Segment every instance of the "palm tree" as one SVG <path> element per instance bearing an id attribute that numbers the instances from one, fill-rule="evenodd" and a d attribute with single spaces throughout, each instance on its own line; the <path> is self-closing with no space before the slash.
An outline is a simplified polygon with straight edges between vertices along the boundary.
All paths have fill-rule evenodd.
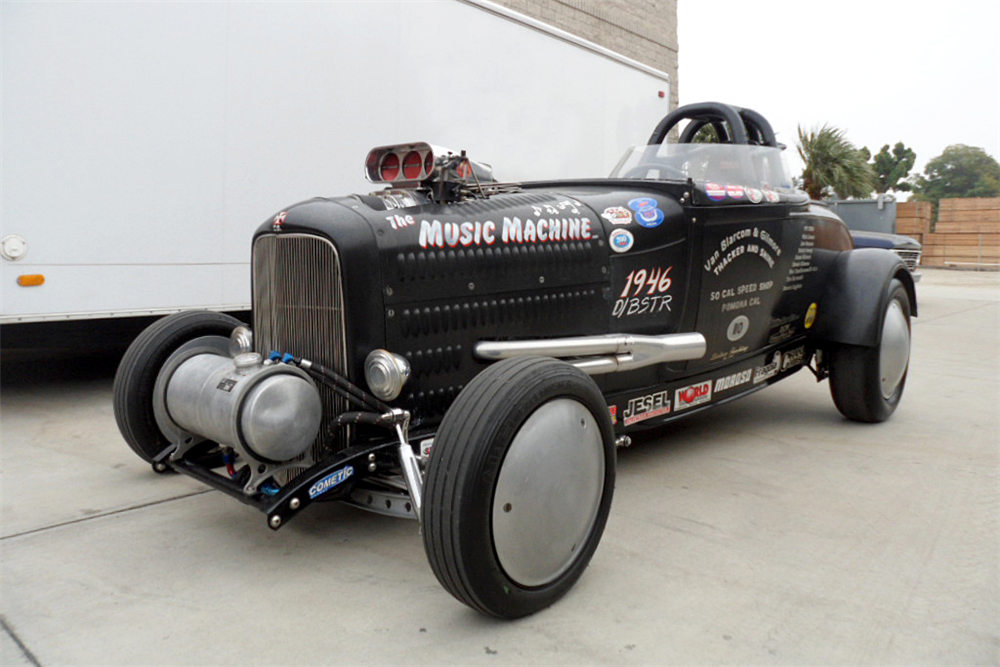
<path id="1" fill-rule="evenodd" d="M 799 125 L 797 151 L 806 165 L 802 175 L 803 187 L 811 198 L 819 200 L 832 189 L 842 199 L 853 197 L 868 197 L 875 188 L 875 174 L 861 151 L 845 138 L 842 130 L 824 124 L 818 131 L 814 129 L 806 134 Z"/>

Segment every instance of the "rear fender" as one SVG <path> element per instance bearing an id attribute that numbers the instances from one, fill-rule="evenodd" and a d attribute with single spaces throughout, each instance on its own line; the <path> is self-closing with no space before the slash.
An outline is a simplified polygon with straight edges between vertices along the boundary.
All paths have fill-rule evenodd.
<path id="1" fill-rule="evenodd" d="M 893 278 L 899 279 L 906 290 L 910 301 L 912 317 L 917 315 L 917 305 L 914 281 L 902 260 L 892 252 L 880 249 L 857 249 L 840 253 L 829 277 L 821 301 L 816 323 L 811 332 L 812 337 L 822 341 L 871 347 L 877 345 L 881 338 L 882 317 L 888 297 L 887 286 Z"/>

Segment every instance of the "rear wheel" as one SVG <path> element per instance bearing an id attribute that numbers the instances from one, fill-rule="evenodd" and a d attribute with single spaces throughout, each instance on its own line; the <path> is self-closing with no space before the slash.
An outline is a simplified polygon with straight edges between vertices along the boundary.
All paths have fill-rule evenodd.
<path id="1" fill-rule="evenodd" d="M 562 597 L 582 574 L 599 543 L 610 510 L 615 476 L 614 438 L 608 410 L 597 385 L 579 369 L 553 359 L 521 358 L 496 363 L 472 380 L 449 409 L 436 436 L 427 474 L 422 519 L 425 550 L 436 577 L 452 595 L 475 609 L 502 618 L 519 618 L 543 609 Z"/>
<path id="2" fill-rule="evenodd" d="M 119 365 L 114 382 L 114 410 L 117 424 L 122 435 L 133 451 L 149 463 L 170 444 L 158 425 L 155 416 L 153 396 L 154 388 L 159 373 L 167 359 L 182 345 L 203 337 L 218 337 L 223 339 L 217 345 L 227 345 L 228 338 L 233 329 L 241 324 L 239 320 L 225 314 L 209 311 L 185 311 L 162 318 L 143 331 L 128 348 Z"/>
<path id="3" fill-rule="evenodd" d="M 880 315 L 882 319 L 880 341 L 875 347 L 835 345 L 830 348 L 830 387 L 835 405 L 842 414 L 852 420 L 873 423 L 885 421 L 890 417 L 900 402 L 907 375 L 910 350 L 910 301 L 905 288 L 897 278 L 888 284 L 886 304 Z"/>

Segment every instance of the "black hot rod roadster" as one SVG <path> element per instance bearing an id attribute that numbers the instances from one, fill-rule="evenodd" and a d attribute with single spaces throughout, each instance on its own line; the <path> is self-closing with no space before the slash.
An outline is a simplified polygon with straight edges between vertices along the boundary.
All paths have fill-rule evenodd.
<path id="1" fill-rule="evenodd" d="M 440 583 L 459 600 L 483 612 L 510 619 L 538 611 L 563 596 L 585 569 L 602 535 L 615 485 L 615 446 L 629 443 L 629 434 L 745 396 L 807 367 L 820 379 L 828 377 L 836 409 L 854 421 L 886 420 L 900 401 L 908 367 L 911 316 L 916 314 L 914 283 L 902 260 L 886 250 L 856 250 L 840 218 L 791 187 L 773 131 L 763 116 L 747 109 L 709 102 L 676 109 L 657 125 L 647 145 L 630 150 L 608 179 L 501 184 L 486 165 L 425 143 L 374 148 L 364 166 L 369 179 L 388 187 L 370 194 L 308 200 L 281 211 L 255 231 L 252 248 L 252 328 L 225 314 L 196 310 L 165 317 L 140 334 L 124 356 L 114 383 L 115 416 L 126 442 L 157 471 L 183 472 L 265 513 L 269 527 L 278 529 L 315 501 L 338 500 L 378 512 L 419 518 L 427 557 Z M 710 125 L 719 142 L 696 143 L 695 136 Z M 679 142 L 664 143 L 677 125 Z"/>

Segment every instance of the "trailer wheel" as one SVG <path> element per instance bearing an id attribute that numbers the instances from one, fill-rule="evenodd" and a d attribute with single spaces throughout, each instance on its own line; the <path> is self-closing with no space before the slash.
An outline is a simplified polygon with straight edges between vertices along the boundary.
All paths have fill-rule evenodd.
<path id="1" fill-rule="evenodd" d="M 882 319 L 880 340 L 876 346 L 835 345 L 830 348 L 830 384 L 832 397 L 838 410 L 847 418 L 856 421 L 875 423 L 887 420 L 899 404 L 905 384 L 908 368 L 911 336 L 910 323 L 911 308 L 906 290 L 898 279 L 892 279 L 888 285 L 886 304 L 879 315 Z"/>
<path id="2" fill-rule="evenodd" d="M 436 435 L 426 477 L 422 522 L 425 549 L 432 568 L 440 583 L 456 598 L 475 609 L 502 618 L 519 618 L 543 609 L 562 597 L 583 573 L 599 543 L 610 510 L 615 478 L 614 436 L 607 406 L 596 384 L 580 370 L 554 359 L 518 358 L 495 363 L 473 379 L 448 410 Z"/>
<path id="3" fill-rule="evenodd" d="M 158 425 L 154 414 L 153 391 L 160 370 L 170 355 L 185 343 L 204 336 L 228 337 L 233 329 L 242 323 L 231 316 L 211 311 L 184 311 L 160 319 L 147 328 L 133 341 L 120 362 L 114 381 L 114 412 L 119 430 L 133 451 L 145 461 L 150 462 L 170 444 Z"/>

